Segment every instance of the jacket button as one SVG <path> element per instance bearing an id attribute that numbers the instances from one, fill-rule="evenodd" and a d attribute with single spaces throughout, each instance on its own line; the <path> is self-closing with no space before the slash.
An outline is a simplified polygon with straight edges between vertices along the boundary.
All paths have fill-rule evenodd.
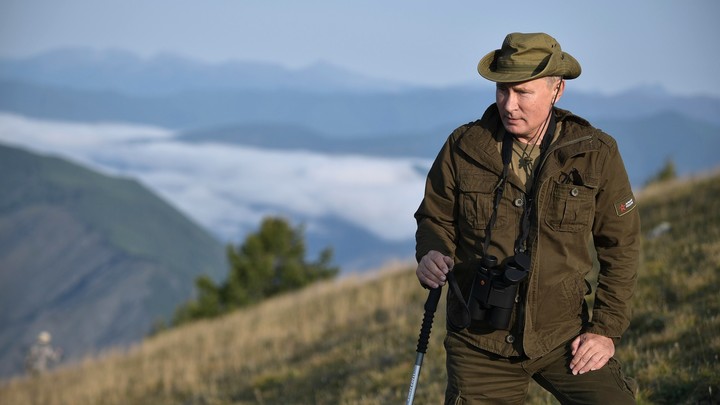
<path id="1" fill-rule="evenodd" d="M 516 207 L 520 207 L 523 206 L 524 202 L 525 201 L 521 198 L 518 198 L 514 200 L 514 204 Z"/>
<path id="2" fill-rule="evenodd" d="M 510 344 L 514 343 L 515 339 L 514 336 L 509 334 L 505 338 L 506 343 Z"/>
<path id="3" fill-rule="evenodd" d="M 579 192 L 578 188 L 573 188 L 570 193 L 573 197 L 574 197 L 578 196 Z"/>

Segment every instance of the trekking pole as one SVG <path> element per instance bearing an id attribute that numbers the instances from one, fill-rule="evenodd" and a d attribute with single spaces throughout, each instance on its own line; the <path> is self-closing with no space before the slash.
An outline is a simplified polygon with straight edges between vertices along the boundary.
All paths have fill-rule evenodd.
<path id="1" fill-rule="evenodd" d="M 417 346 L 417 354 L 413 373 L 407 398 L 406 405 L 412 405 L 414 400 L 415 393 L 424 356 L 427 350 L 434 315 L 442 292 L 441 287 L 438 287 L 430 290 L 429 294 L 424 306 L 424 315 Z"/>

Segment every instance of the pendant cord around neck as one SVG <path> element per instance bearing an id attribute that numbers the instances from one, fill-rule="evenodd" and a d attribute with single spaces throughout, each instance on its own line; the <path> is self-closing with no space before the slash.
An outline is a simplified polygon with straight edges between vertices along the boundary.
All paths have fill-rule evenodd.
<path id="1" fill-rule="evenodd" d="M 537 161 L 539 164 L 534 165 L 529 189 L 526 195 L 526 200 L 523 206 L 523 212 L 521 220 L 520 234 L 516 241 L 514 250 L 516 254 L 527 250 L 526 242 L 529 235 L 531 218 L 539 175 L 539 171 L 543 161 L 544 161 L 553 139 L 556 127 L 555 115 L 551 113 L 546 132 L 541 142 L 540 149 L 540 155 Z M 505 161 L 504 156 L 502 161 Z"/>
<path id="2" fill-rule="evenodd" d="M 495 187 L 495 194 L 493 205 L 492 213 L 487 226 L 483 243 L 482 255 L 487 255 L 492 236 L 492 231 L 497 220 L 497 214 L 502 199 L 509 174 L 509 168 L 511 163 L 514 138 L 512 134 L 506 131 L 502 143 L 501 153 L 503 165 L 503 171 L 498 183 Z M 540 164 L 533 166 L 532 178 L 523 208 L 523 213 L 521 219 L 520 235 L 516 240 L 514 248 L 516 254 L 526 250 L 526 241 L 529 234 L 530 224 L 533 202 L 539 170 Z M 553 139 L 556 126 L 556 121 L 554 115 L 551 110 L 547 126 L 547 130 L 540 144 L 540 156 L 537 162 L 542 162 L 545 158 Z"/>

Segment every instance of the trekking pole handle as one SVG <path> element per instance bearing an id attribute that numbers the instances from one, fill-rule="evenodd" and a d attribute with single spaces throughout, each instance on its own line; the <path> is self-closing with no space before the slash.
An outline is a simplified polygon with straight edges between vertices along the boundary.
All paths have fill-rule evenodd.
<path id="1" fill-rule="evenodd" d="M 418 353 L 426 353 L 429 341 L 429 338 L 432 326 L 434 315 L 436 311 L 442 291 L 441 286 L 430 290 L 429 294 L 424 306 L 425 311 L 418 341 L 417 350 Z"/>

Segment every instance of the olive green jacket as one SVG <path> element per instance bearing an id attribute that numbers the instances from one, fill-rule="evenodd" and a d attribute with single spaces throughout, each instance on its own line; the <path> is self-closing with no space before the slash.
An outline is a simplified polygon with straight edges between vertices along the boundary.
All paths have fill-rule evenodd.
<path id="1" fill-rule="evenodd" d="M 456 332 L 477 347 L 505 356 L 527 355 L 530 359 L 543 355 L 584 331 L 619 339 L 629 324 L 630 304 L 635 286 L 640 252 L 640 227 L 638 210 L 618 148 L 614 139 L 568 111 L 554 108 L 559 131 L 540 170 L 528 242 L 531 258 L 531 271 L 519 298 L 524 310 L 515 305 L 511 331 L 493 330 L 484 322 L 474 322 L 470 327 Z M 428 174 L 424 199 L 415 215 L 418 225 L 416 236 L 416 256 L 418 260 L 432 249 L 455 259 L 454 272 L 466 299 L 481 250 L 492 209 L 494 193 L 503 169 L 499 146 L 503 132 L 497 108 L 493 103 L 481 119 L 458 128 L 448 138 Z M 518 235 L 525 197 L 525 186 L 511 170 L 498 212 L 488 253 L 502 260 L 511 255 Z M 590 292 L 586 277 L 592 271 L 595 251 L 600 267 L 591 319 L 583 296 Z M 448 311 L 458 311 L 459 305 L 454 294 L 448 294 Z"/>

